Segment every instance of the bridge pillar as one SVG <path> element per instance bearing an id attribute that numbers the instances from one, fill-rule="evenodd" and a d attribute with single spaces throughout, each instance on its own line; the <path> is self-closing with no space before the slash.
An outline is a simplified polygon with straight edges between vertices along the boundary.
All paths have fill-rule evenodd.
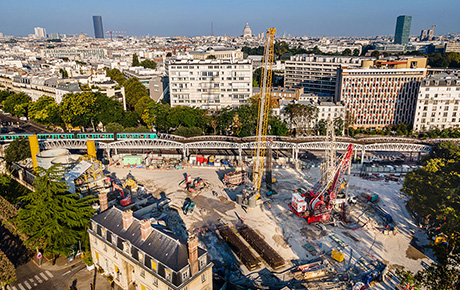
<path id="1" fill-rule="evenodd" d="M 242 162 L 243 161 L 242 158 L 242 150 L 241 146 L 238 147 L 239 161 Z"/>
<path id="2" fill-rule="evenodd" d="M 111 159 L 110 152 L 110 148 L 107 147 L 106 150 L 107 156 L 109 160 Z"/>
<path id="3" fill-rule="evenodd" d="M 357 156 L 357 150 L 354 150 L 354 159 L 356 162 Z"/>
<path id="4" fill-rule="evenodd" d="M 363 165 L 364 161 L 365 151 L 364 147 L 361 151 L 361 165 Z"/>
<path id="5" fill-rule="evenodd" d="M 421 152 L 418 152 L 417 161 L 418 163 L 421 159 Z"/>
<path id="6" fill-rule="evenodd" d="M 114 151 L 115 155 L 118 155 L 117 148 L 114 148 Z"/>

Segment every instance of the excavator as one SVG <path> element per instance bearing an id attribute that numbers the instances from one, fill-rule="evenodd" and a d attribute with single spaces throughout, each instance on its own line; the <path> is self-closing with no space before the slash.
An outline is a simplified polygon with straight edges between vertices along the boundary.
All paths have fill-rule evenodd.
<path id="1" fill-rule="evenodd" d="M 343 182 L 343 175 L 349 168 L 353 150 L 353 145 L 349 144 L 347 150 L 347 151 L 343 154 L 334 170 L 334 173 L 331 178 L 325 184 L 318 187 L 318 190 L 303 190 L 298 192 L 297 190 L 293 193 L 292 200 L 288 205 L 293 212 L 298 216 L 307 219 L 307 223 L 324 223 L 330 221 L 332 212 L 334 205 L 334 201 L 337 197 L 338 190 Z"/>
<path id="2" fill-rule="evenodd" d="M 132 203 L 131 199 L 131 195 L 125 193 L 124 189 L 119 185 L 114 182 L 116 181 L 109 177 L 107 177 L 106 182 L 106 183 L 111 184 L 112 188 L 112 190 L 114 193 L 118 192 L 117 201 L 118 199 L 119 204 L 123 206 L 127 206 L 131 204 Z"/>

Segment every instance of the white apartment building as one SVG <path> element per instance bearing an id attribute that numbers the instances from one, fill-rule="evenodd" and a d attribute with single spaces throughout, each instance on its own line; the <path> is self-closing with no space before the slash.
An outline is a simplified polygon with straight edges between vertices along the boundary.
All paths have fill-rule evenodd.
<path id="1" fill-rule="evenodd" d="M 170 88 L 170 102 L 172 107 L 179 106 L 186 106 L 195 107 L 212 110 L 218 110 L 227 107 L 232 107 L 236 108 L 246 103 L 252 94 L 252 63 L 248 60 L 195 60 L 183 59 L 181 60 L 172 60 L 168 65 Z"/>
<path id="2" fill-rule="evenodd" d="M 305 92 L 334 96 L 337 77 L 337 69 L 343 66 L 355 66 L 360 67 L 362 63 L 366 58 L 356 57 L 335 56 L 313 55 L 301 54 L 297 55 L 291 56 L 290 60 L 285 62 L 285 86 L 300 86 L 304 87 Z"/>
<path id="3" fill-rule="evenodd" d="M 460 113 L 459 109 L 460 103 L 460 74 L 454 74 L 442 73 L 425 78 L 421 83 L 416 106 L 414 122 L 413 127 L 415 131 L 422 131 L 436 129 L 456 128 L 460 127 Z"/>
<path id="4" fill-rule="evenodd" d="M 41 56 L 45 58 L 59 58 L 80 59 L 84 59 L 92 57 L 102 58 L 107 55 L 106 49 L 102 49 L 94 48 L 96 49 L 78 48 L 57 48 L 53 49 L 45 49 L 41 50 Z"/>

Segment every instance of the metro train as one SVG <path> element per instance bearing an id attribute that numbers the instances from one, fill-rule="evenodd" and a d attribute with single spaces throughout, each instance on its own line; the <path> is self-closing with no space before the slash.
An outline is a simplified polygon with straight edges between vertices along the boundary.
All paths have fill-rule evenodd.
<path id="1" fill-rule="evenodd" d="M 109 141 L 113 141 L 131 139 L 157 139 L 158 137 L 157 133 L 143 132 L 123 132 L 121 133 L 38 133 L 37 136 L 39 141 L 54 140 L 88 140 Z M 28 133 L 15 133 L 13 134 L 0 134 L 0 142 L 7 142 L 22 137 L 26 138 L 34 134 Z"/>

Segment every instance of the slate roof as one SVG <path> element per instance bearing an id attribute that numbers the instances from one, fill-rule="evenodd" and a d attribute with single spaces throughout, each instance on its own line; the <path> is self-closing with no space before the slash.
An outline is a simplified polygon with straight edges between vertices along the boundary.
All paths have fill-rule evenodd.
<path id="1" fill-rule="evenodd" d="M 175 271 L 179 271 L 188 265 L 188 247 L 187 242 L 182 239 L 171 232 L 167 232 L 156 228 L 152 228 L 152 231 L 145 241 L 142 241 L 141 236 L 140 220 L 134 217 L 132 224 L 125 231 L 123 227 L 122 210 L 113 207 L 92 218 L 93 221 L 102 226 L 116 235 L 125 240 L 129 240 L 130 243 L 141 251 L 150 256 Z M 199 257 L 206 253 L 206 251 L 198 247 L 198 253 Z"/>

